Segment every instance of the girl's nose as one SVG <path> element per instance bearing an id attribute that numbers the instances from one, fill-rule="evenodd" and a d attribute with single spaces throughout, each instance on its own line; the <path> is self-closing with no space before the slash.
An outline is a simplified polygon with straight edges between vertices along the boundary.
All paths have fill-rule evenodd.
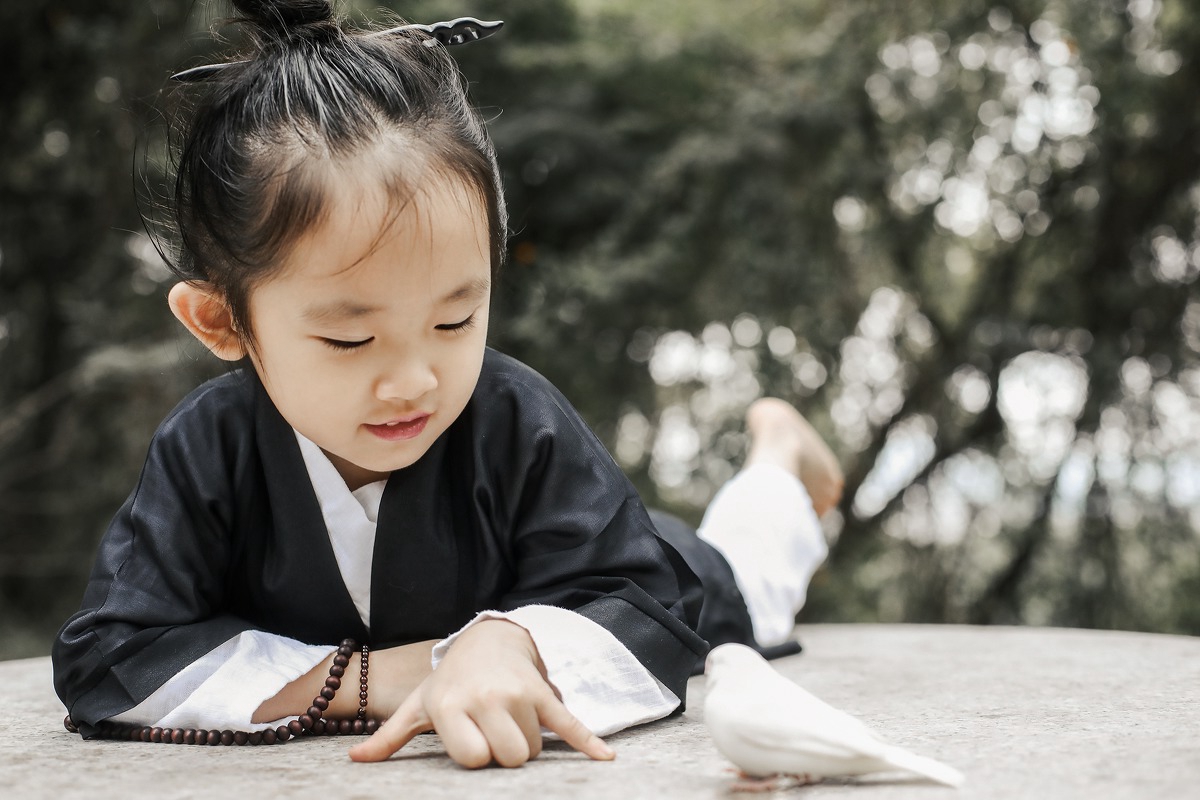
<path id="1" fill-rule="evenodd" d="M 385 400 L 393 400 L 416 401 L 437 387 L 438 381 L 430 365 L 422 361 L 406 360 L 405 361 L 393 363 L 380 377 L 376 385 L 376 393 L 379 398 Z"/>

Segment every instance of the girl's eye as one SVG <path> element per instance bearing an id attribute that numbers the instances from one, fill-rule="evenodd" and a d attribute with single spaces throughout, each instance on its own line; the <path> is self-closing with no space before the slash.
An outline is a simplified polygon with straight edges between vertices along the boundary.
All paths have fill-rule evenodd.
<path id="1" fill-rule="evenodd" d="M 361 347 L 373 341 L 373 336 L 367 339 L 356 341 L 348 341 L 325 338 L 320 338 L 323 343 L 334 350 L 343 351 L 353 350 Z"/>
<path id="2" fill-rule="evenodd" d="M 470 329 L 475 323 L 475 313 L 473 313 L 459 323 L 442 324 L 434 327 L 438 330 L 451 331 L 464 331 Z"/>

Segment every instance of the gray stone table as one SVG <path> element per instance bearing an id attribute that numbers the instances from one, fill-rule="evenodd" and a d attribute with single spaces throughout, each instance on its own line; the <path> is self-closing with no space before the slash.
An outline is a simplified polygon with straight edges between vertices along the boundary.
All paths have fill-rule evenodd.
<path id="1" fill-rule="evenodd" d="M 829 702 L 859 716 L 888 739 L 956 766 L 968 776 L 959 791 L 922 783 L 876 779 L 794 788 L 774 795 L 808 798 L 851 797 L 860 800 L 927 798 L 1200 798 L 1200 638 L 1080 630 L 937 626 L 815 625 L 798 628 L 806 653 L 774 662 L 780 671 Z M 358 798 L 705 798 L 726 797 L 731 776 L 703 726 L 704 678 L 692 679 L 688 709 L 684 714 L 609 737 L 619 756 L 612 763 L 592 763 L 559 744 L 551 744 L 539 759 L 519 769 L 459 769 L 441 752 L 436 736 L 424 736 L 387 763 L 355 765 L 345 757 L 346 739 L 315 739 L 268 747 L 218 748 L 84 741 L 61 730 L 62 708 L 51 690 L 48 658 L 0 663 L 4 699 L 0 719 L 0 798 L 232 798 L 317 797 L 351 800 Z"/>

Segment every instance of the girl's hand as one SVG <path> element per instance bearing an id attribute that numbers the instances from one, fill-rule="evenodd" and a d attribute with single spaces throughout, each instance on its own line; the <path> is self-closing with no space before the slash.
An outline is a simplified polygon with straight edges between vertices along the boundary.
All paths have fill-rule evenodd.
<path id="1" fill-rule="evenodd" d="M 461 634 L 437 669 L 414 690 L 395 713 L 373 736 L 349 750 L 352 761 L 382 761 L 396 752 L 417 734 L 433 729 L 440 735 L 448 755 L 464 767 L 479 768 L 494 762 L 506 767 L 518 767 L 539 754 L 542 747 L 541 725 L 552 731 L 577 750 L 596 760 L 611 760 L 616 754 L 567 710 L 548 681 L 533 640 L 522 627 L 504 620 L 483 620 Z"/>

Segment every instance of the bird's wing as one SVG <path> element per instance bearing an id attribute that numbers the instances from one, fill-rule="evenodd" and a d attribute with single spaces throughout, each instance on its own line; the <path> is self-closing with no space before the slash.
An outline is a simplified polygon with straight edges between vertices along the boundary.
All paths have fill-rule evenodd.
<path id="1" fill-rule="evenodd" d="M 791 682 L 781 678 L 742 694 L 736 708 L 738 731 L 748 743 L 760 748 L 785 752 L 801 751 L 834 759 L 866 758 L 882 758 L 886 746 L 867 727 L 853 717 L 826 704 Z"/>

